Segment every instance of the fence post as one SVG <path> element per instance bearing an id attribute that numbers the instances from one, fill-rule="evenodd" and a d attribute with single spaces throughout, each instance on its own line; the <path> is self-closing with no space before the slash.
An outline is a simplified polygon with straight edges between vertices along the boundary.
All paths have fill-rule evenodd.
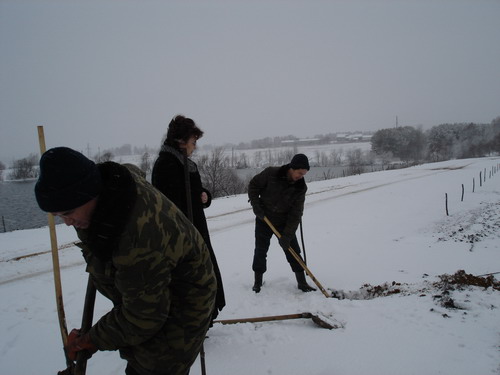
<path id="1" fill-rule="evenodd" d="M 448 207 L 448 195 L 449 194 L 445 193 L 445 203 L 446 211 L 446 215 L 449 216 Z"/>
<path id="2" fill-rule="evenodd" d="M 4 216 L 2 216 L 2 221 L 3 225 L 4 233 L 6 233 L 6 227 L 5 223 Z"/>
<path id="3" fill-rule="evenodd" d="M 464 184 L 462 184 L 462 193 L 461 200 L 463 203 L 464 195 Z"/>

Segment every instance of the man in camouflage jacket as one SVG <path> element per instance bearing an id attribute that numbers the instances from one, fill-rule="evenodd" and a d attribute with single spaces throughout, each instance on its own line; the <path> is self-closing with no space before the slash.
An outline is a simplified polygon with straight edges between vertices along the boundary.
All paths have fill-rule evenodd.
<path id="1" fill-rule="evenodd" d="M 256 293 L 261 291 L 263 275 L 267 269 L 267 254 L 273 232 L 271 228 L 263 221 L 264 217 L 268 218 L 281 235 L 279 242 L 296 277 L 299 289 L 305 292 L 316 290 L 306 283 L 304 270 L 288 250 L 290 246 L 299 256 L 301 251 L 295 233 L 302 217 L 307 187 L 304 177 L 310 169 L 307 157 L 303 154 L 296 154 L 290 163 L 279 167 L 268 167 L 251 179 L 248 189 L 248 197 L 256 216 L 255 227 L 255 247 L 252 267 L 255 277 L 253 289 Z"/>
<path id="2" fill-rule="evenodd" d="M 119 350 L 121 357 L 127 361 L 126 375 L 186 375 L 199 352 L 209 325 L 215 301 L 216 282 L 208 250 L 201 236 L 188 220 L 168 199 L 145 180 L 137 167 L 109 162 L 96 165 L 81 154 L 68 148 L 61 147 L 47 151 L 40 160 L 40 177 L 34 190 L 41 209 L 61 217 L 67 225 L 73 225 L 81 241 L 80 245 L 91 279 L 99 292 L 112 301 L 114 308 L 99 319 L 86 334 L 82 334 L 77 330 L 71 331 L 66 348 L 69 358 L 74 359 L 78 351 Z"/>

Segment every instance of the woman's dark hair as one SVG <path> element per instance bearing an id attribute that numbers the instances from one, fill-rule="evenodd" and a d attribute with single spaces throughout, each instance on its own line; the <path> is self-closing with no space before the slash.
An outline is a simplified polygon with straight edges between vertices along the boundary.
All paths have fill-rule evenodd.
<path id="1" fill-rule="evenodd" d="M 181 115 L 176 115 L 171 121 L 169 125 L 166 138 L 162 144 L 168 145 L 172 147 L 178 148 L 179 142 L 187 142 L 191 137 L 195 137 L 197 140 L 203 136 L 203 131 L 196 126 L 195 122 L 191 119 Z"/>

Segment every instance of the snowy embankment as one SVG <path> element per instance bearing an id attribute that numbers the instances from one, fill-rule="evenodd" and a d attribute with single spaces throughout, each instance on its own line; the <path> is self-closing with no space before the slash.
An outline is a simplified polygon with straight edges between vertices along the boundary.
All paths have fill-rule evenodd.
<path id="1" fill-rule="evenodd" d="M 322 285 L 343 295 L 345 299 L 326 298 L 320 291 L 305 294 L 296 289 L 294 277 L 276 241 L 272 241 L 262 293 L 252 293 L 253 217 L 245 195 L 216 199 L 207 211 L 212 239 L 224 280 L 227 305 L 218 318 L 229 319 L 310 312 L 338 327 L 332 330 L 320 328 L 309 319 L 230 325 L 215 324 L 205 344 L 207 375 L 235 374 L 385 375 L 424 374 L 500 374 L 500 294 L 498 282 L 491 277 L 472 277 L 500 272 L 500 176 L 497 172 L 500 158 L 483 158 L 434 163 L 401 170 L 378 172 L 319 182 L 309 183 L 303 225 L 308 267 Z M 54 374 L 65 367 L 58 325 L 51 268 L 50 242 L 47 228 L 0 234 L 0 292 L 1 306 L 0 375 Z M 69 329 L 80 325 L 86 281 L 85 267 L 78 250 L 72 244 L 76 239 L 72 228 L 57 226 L 58 241 L 63 248 L 60 252 L 65 309 Z M 116 352 L 99 352 L 89 361 L 87 374 L 123 374 L 125 365 Z M 110 304 L 98 295 L 95 316 L 99 317 L 110 308 Z M 191 375 L 201 374 L 198 360 L 191 370 Z M 445 193 L 448 197 L 448 217 L 445 208 Z M 479 172 L 483 178 L 486 170 L 486 180 L 479 182 Z M 34 253 L 40 254 L 16 259 Z"/>

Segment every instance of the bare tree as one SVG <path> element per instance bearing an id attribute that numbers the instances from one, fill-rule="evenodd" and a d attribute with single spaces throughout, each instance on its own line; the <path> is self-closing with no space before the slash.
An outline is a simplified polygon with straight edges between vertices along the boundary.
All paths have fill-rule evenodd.
<path id="1" fill-rule="evenodd" d="M 331 165 L 336 166 L 338 166 L 342 164 L 342 159 L 343 151 L 342 149 L 338 150 L 333 149 L 330 153 L 330 161 Z"/>
<path id="2" fill-rule="evenodd" d="M 322 167 L 326 167 L 329 166 L 330 162 L 330 161 L 327 154 L 324 152 L 320 152 L 318 149 L 315 153 L 316 161 L 317 159 L 318 166 Z"/>
<path id="3" fill-rule="evenodd" d="M 152 171 L 151 170 L 152 167 L 151 164 L 150 156 L 148 152 L 146 152 L 142 155 L 141 159 L 140 168 L 145 174 L 147 174 Z"/>
<path id="4" fill-rule="evenodd" d="M 260 167 L 262 162 L 262 152 L 260 151 L 256 151 L 254 155 L 254 161 L 255 167 Z"/>
<path id="5" fill-rule="evenodd" d="M 202 156 L 197 162 L 203 184 L 212 194 L 213 198 L 224 196 L 242 193 L 245 188 L 244 183 L 239 179 L 234 170 L 230 168 L 230 161 L 228 157 L 224 155 L 224 147 L 218 147 L 211 151 L 210 156 L 206 155 Z"/>
<path id="6" fill-rule="evenodd" d="M 100 163 L 110 161 L 112 161 L 114 157 L 113 153 L 109 151 L 107 151 L 102 154 L 97 154 L 94 158 L 96 163 Z"/>
<path id="7" fill-rule="evenodd" d="M 334 172 L 332 170 L 328 169 L 325 173 L 325 171 L 323 172 L 320 180 L 325 180 L 334 179 L 335 177 Z"/>
<path id="8" fill-rule="evenodd" d="M 266 156 L 267 160 L 266 162 L 267 166 L 270 166 L 274 164 L 274 159 L 273 154 L 271 149 L 267 149 L 266 152 Z"/>
<path id="9" fill-rule="evenodd" d="M 241 153 L 238 158 L 238 160 L 236 164 L 236 168 L 239 169 L 244 169 L 249 167 L 249 164 L 248 159 L 246 153 Z"/>
<path id="10" fill-rule="evenodd" d="M 357 148 L 359 149 L 348 150 L 346 157 L 347 155 L 348 165 L 349 163 L 350 174 L 361 174 L 362 172 L 362 168 L 363 162 L 362 153 L 361 149 Z"/>
<path id="11" fill-rule="evenodd" d="M 3 173 L 5 169 L 6 169 L 5 164 L 0 161 L 0 181 L 3 181 Z"/>
<path id="12" fill-rule="evenodd" d="M 297 152 L 297 148 L 295 147 L 293 148 L 288 148 L 283 151 L 279 151 L 279 152 L 276 159 L 276 164 L 279 165 L 283 165 L 289 163 L 293 157 Z"/>
<path id="13" fill-rule="evenodd" d="M 35 154 L 31 154 L 27 157 L 22 159 L 15 160 L 12 167 L 13 170 L 10 175 L 10 179 L 17 180 L 21 179 L 24 180 L 30 178 L 36 178 L 38 175 L 38 170 L 34 167 L 37 163 L 37 157 Z"/>

